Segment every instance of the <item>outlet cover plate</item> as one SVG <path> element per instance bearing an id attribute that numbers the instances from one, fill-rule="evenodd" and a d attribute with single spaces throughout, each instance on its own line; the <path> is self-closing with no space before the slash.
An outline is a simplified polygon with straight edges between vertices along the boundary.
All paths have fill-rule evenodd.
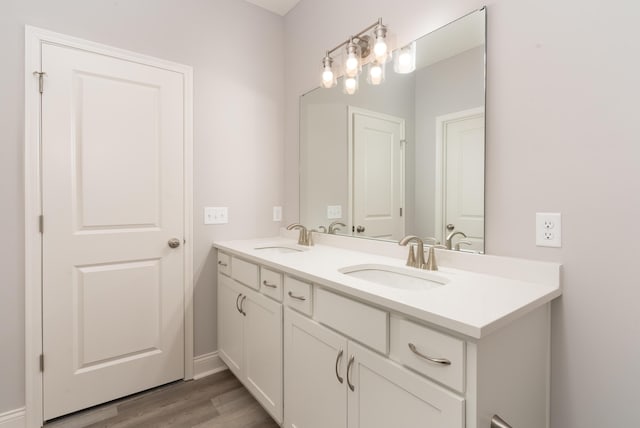
<path id="1" fill-rule="evenodd" d="M 204 224 L 224 224 L 228 223 L 228 207 L 204 207 Z"/>
<path id="2" fill-rule="evenodd" d="M 282 206 L 273 206 L 273 221 L 276 222 L 282 221 Z"/>
<path id="3" fill-rule="evenodd" d="M 536 246 L 551 247 L 562 247 L 562 240 L 561 213 L 536 213 Z"/>
<path id="4" fill-rule="evenodd" d="M 342 209 L 341 205 L 331 205 L 327 206 L 327 218 L 330 219 L 341 219 L 342 217 Z"/>

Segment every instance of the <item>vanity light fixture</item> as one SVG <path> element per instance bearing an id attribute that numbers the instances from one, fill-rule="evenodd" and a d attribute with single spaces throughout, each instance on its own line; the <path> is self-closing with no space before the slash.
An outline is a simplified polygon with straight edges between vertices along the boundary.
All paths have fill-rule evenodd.
<path id="1" fill-rule="evenodd" d="M 381 17 L 378 21 L 341 43 L 333 49 L 327 51 L 322 61 L 322 73 L 321 86 L 328 89 L 336 86 L 337 76 L 336 70 L 333 65 L 335 59 L 332 55 L 342 47 L 346 47 L 344 52 L 343 71 L 344 78 L 343 91 L 348 94 L 353 94 L 357 91 L 359 76 L 363 65 L 371 55 L 367 73 L 367 81 L 373 85 L 379 85 L 384 81 L 385 73 L 385 64 L 391 57 L 387 39 L 387 27 L 382 24 Z"/>

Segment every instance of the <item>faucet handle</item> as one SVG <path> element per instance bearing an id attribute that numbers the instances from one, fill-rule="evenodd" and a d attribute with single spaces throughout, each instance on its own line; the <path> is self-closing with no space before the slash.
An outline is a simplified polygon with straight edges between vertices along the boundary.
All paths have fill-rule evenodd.
<path id="1" fill-rule="evenodd" d="M 307 246 L 314 246 L 313 235 L 311 235 L 315 232 L 318 232 L 318 230 L 314 229 L 309 229 L 306 234 L 306 238 Z"/>
<path id="2" fill-rule="evenodd" d="M 430 246 L 428 250 L 428 254 L 427 259 L 425 263 L 424 269 L 431 271 L 438 271 L 438 268 L 435 255 L 435 251 L 434 246 Z"/>

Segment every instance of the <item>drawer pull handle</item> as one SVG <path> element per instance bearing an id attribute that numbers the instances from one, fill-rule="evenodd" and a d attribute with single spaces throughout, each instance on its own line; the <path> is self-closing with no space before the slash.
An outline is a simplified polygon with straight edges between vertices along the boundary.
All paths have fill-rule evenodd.
<path id="1" fill-rule="evenodd" d="M 347 367 L 346 375 L 347 377 L 347 382 L 348 386 L 351 391 L 354 391 L 355 389 L 354 385 L 351 383 L 350 376 L 350 371 L 355 359 L 356 358 L 352 355 L 349 360 Z"/>
<path id="2" fill-rule="evenodd" d="M 491 420 L 491 428 L 512 428 L 510 424 L 509 424 L 497 415 L 494 415 Z"/>
<path id="3" fill-rule="evenodd" d="M 263 285 L 270 288 L 277 288 L 277 285 L 276 284 L 272 284 L 268 282 L 266 281 L 268 280 L 263 280 Z"/>
<path id="4" fill-rule="evenodd" d="M 408 343 L 408 346 L 411 351 L 415 354 L 424 359 L 432 363 L 440 365 L 445 366 L 451 365 L 451 361 L 447 359 L 443 358 L 436 358 L 430 357 L 421 353 L 418 351 L 413 343 Z"/>
<path id="5" fill-rule="evenodd" d="M 218 261 L 218 265 L 225 267 L 229 266 L 228 265 L 228 264 L 221 261 Z"/>
<path id="6" fill-rule="evenodd" d="M 288 295 L 292 298 L 301 301 L 305 301 L 306 299 L 306 297 L 304 296 L 299 296 L 295 295 L 290 291 L 289 290 Z"/>
<path id="7" fill-rule="evenodd" d="M 339 372 L 338 370 L 340 361 L 343 355 L 343 351 L 341 348 L 337 356 L 335 366 L 335 373 L 338 380 L 340 384 L 342 384 L 344 380 L 339 374 Z"/>
<path id="8" fill-rule="evenodd" d="M 244 303 L 247 298 L 247 296 L 243 296 L 241 300 L 240 301 L 240 312 L 241 312 L 243 316 L 245 316 L 247 315 L 243 307 Z"/>

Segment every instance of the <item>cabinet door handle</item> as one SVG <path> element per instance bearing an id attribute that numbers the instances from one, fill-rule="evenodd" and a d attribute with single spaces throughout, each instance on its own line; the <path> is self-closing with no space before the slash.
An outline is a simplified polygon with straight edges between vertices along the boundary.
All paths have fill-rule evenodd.
<path id="1" fill-rule="evenodd" d="M 306 297 L 304 296 L 299 296 L 295 295 L 290 291 L 289 290 L 288 295 L 292 298 L 301 301 L 305 301 L 306 299 Z"/>
<path id="2" fill-rule="evenodd" d="M 338 380 L 340 384 L 342 384 L 344 380 L 339 374 L 338 367 L 339 367 L 339 363 L 343 355 L 343 351 L 341 348 L 337 356 L 335 364 L 335 373 Z"/>
<path id="3" fill-rule="evenodd" d="M 355 359 L 356 358 L 352 355 L 349 360 L 347 367 L 346 373 L 347 379 L 347 383 L 350 390 L 353 391 L 355 390 L 355 386 L 351 383 L 350 376 L 350 371 Z"/>
<path id="4" fill-rule="evenodd" d="M 510 424 L 509 424 L 505 421 L 499 416 L 498 415 L 494 415 L 491 420 L 491 428 L 512 428 Z"/>
<path id="5" fill-rule="evenodd" d="M 451 361 L 447 359 L 443 358 L 436 358 L 428 356 L 423 354 L 418 351 L 413 343 L 408 343 L 408 346 L 411 351 L 415 354 L 424 359 L 432 363 L 440 365 L 445 366 L 451 365 Z"/>
<path id="6" fill-rule="evenodd" d="M 228 265 L 228 264 L 221 261 L 218 261 L 218 265 L 225 267 L 229 266 Z"/>
<path id="7" fill-rule="evenodd" d="M 246 301 L 247 296 L 243 296 L 241 300 L 240 301 L 240 312 L 241 312 L 243 316 L 245 316 L 247 315 L 243 307 L 245 299 Z"/>
<path id="8" fill-rule="evenodd" d="M 266 281 L 268 280 L 263 280 L 263 282 L 262 282 L 264 286 L 271 288 L 277 288 L 277 285 L 276 284 L 272 284 L 268 282 Z"/>
<path id="9" fill-rule="evenodd" d="M 242 310 L 240 306 L 239 305 L 239 301 L 242 296 L 243 296 L 242 294 L 238 294 L 236 301 L 236 308 L 238 312 L 242 313 Z"/>

